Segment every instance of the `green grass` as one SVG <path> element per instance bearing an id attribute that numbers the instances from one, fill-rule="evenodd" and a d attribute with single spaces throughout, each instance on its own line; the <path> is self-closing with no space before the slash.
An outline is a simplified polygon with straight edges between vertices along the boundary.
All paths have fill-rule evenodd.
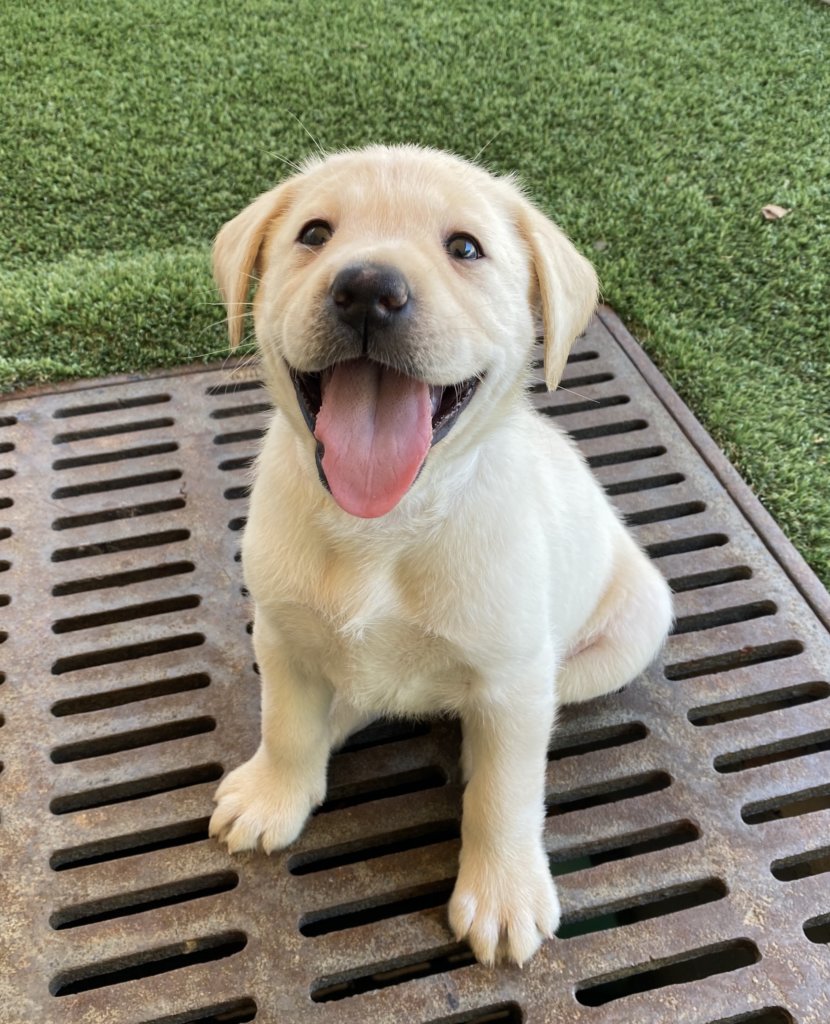
<path id="1" fill-rule="evenodd" d="M 597 263 L 605 294 L 826 582 L 830 573 L 830 7 L 815 0 L 620 2 L 459 0 L 322 4 L 318 1 L 224 3 L 213 0 L 80 0 L 72 5 L 16 0 L 4 12 L 0 123 L 0 387 L 216 358 L 226 346 L 209 272 L 209 243 L 219 226 L 313 147 L 298 118 L 328 150 L 374 142 L 418 141 L 473 157 L 487 144 L 482 161 L 496 171 L 516 170 L 538 200 Z M 759 210 L 770 201 L 793 210 L 778 223 L 763 222 Z"/>

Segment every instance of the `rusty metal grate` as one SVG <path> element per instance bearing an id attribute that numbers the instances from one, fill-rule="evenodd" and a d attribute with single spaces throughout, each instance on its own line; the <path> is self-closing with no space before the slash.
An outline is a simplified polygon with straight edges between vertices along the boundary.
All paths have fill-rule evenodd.
<path id="1" fill-rule="evenodd" d="M 677 594 L 677 627 L 661 663 L 625 692 L 566 712 L 550 752 L 548 845 L 566 916 L 559 934 L 527 968 L 483 969 L 453 939 L 444 920 L 458 846 L 457 736 L 451 724 L 372 726 L 333 759 L 329 800 L 293 848 L 281 855 L 228 857 L 205 833 L 218 777 L 255 749 L 259 702 L 238 563 L 238 531 L 244 523 L 247 472 L 268 408 L 250 371 L 209 370 L 83 386 L 7 402 L 0 415 L 0 742 L 3 766 L 0 776 L 0 1020 L 5 1024 L 170 1024 L 404 1021 L 433 1024 L 547 1023 L 824 1024 L 830 1019 L 830 661 L 826 595 L 808 573 L 607 309 L 577 346 L 564 383 L 570 391 L 534 397 L 542 411 L 570 430 Z"/>

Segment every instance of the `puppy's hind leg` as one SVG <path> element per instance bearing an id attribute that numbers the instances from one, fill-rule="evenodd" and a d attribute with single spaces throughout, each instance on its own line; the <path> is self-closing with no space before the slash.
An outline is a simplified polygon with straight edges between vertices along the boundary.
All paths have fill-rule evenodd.
<path id="1" fill-rule="evenodd" d="M 657 654 L 665 640 L 672 622 L 671 593 L 661 574 L 627 536 L 625 547 L 619 558 L 610 585 L 576 647 L 567 656 L 557 681 L 558 700 L 561 704 L 584 701 L 620 689 L 642 672 Z"/>

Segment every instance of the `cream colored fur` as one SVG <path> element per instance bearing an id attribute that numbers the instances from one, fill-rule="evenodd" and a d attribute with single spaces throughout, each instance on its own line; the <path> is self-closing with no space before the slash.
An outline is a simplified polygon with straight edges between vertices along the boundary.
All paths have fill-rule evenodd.
<path id="1" fill-rule="evenodd" d="M 262 678 L 262 741 L 255 755 L 221 782 L 210 829 L 232 852 L 259 847 L 267 852 L 291 844 L 325 793 L 328 755 L 351 731 L 376 717 L 450 713 L 462 719 L 465 788 L 459 872 L 449 909 L 450 926 L 486 964 L 503 957 L 522 964 L 558 926 L 559 907 L 543 844 L 546 750 L 558 705 L 617 690 L 646 667 L 664 640 L 672 617 L 668 588 L 620 522 L 574 446 L 550 421 L 533 412 L 525 391 L 536 324 L 545 327 L 546 382 L 555 388 L 575 337 L 587 323 L 596 301 L 595 272 L 560 231 L 528 202 L 515 184 L 451 156 L 414 147 L 372 148 L 315 161 L 225 225 L 215 245 L 215 273 L 229 310 L 231 337 L 236 341 L 252 274 L 256 274 L 255 327 L 268 385 L 277 408 L 259 456 L 243 545 L 244 575 L 255 605 L 254 646 Z M 484 373 L 476 394 L 449 434 L 432 448 L 419 477 L 397 506 L 379 519 L 360 519 L 343 512 L 320 483 L 314 461 L 315 442 L 301 415 L 286 365 L 309 371 L 325 366 L 329 343 L 325 299 L 337 270 L 362 259 L 393 264 L 406 276 L 419 303 L 407 343 L 429 383 L 447 385 Z M 468 231 L 480 241 L 486 257 L 470 265 L 450 258 L 443 245 L 449 234 Z M 325 218 L 335 231 L 325 246 L 308 249 L 296 241 L 304 223 Z"/>

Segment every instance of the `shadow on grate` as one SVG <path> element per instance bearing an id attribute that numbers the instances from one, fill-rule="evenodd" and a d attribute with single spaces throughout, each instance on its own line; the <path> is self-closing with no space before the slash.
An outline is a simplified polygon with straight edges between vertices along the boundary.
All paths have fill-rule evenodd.
<path id="1" fill-rule="evenodd" d="M 481 968 L 449 932 L 445 916 L 459 849 L 458 729 L 452 722 L 379 722 L 352 738 L 332 760 L 328 798 L 293 847 L 282 854 L 229 856 L 206 836 L 212 793 L 221 774 L 254 751 L 258 730 L 258 685 L 238 556 L 252 465 L 270 405 L 250 368 L 196 370 L 144 380 L 102 382 L 9 401 L 0 419 L 0 843 L 6 891 L 0 915 L 0 999 L 12 1023 L 214 1024 L 401 1020 L 432 1024 L 530 1024 L 534 1022 L 676 1024 L 826 1024 L 830 937 L 830 693 L 827 600 L 612 314 L 604 309 L 573 352 L 561 391 L 549 396 L 537 376 L 530 400 L 578 442 L 589 464 L 676 594 L 677 620 L 661 661 L 625 692 L 564 711 L 548 754 L 546 843 L 564 908 L 559 933 L 526 968 Z"/>

